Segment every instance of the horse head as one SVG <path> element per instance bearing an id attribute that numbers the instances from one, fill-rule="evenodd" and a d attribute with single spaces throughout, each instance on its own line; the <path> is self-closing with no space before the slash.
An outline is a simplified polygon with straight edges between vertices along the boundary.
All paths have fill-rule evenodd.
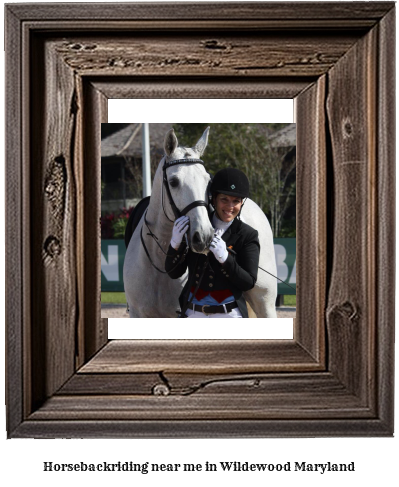
<path id="1" fill-rule="evenodd" d="M 169 188 L 170 194 L 174 204 L 180 212 L 187 208 L 190 208 L 186 213 L 190 220 L 190 227 L 188 233 L 188 240 L 190 247 L 194 252 L 201 253 L 207 253 L 209 246 L 214 234 L 214 230 L 209 220 L 207 207 L 201 204 L 204 202 L 208 205 L 208 186 L 211 180 L 210 176 L 206 171 L 203 164 L 199 163 L 193 163 L 193 160 L 200 159 L 206 148 L 208 142 L 209 126 L 203 134 L 194 147 L 190 148 L 179 146 L 178 141 L 173 129 L 169 130 L 166 135 L 164 143 L 165 159 L 166 164 L 179 161 L 177 164 L 172 164 L 165 169 L 165 174 Z M 199 203 L 191 208 L 190 205 L 194 202 Z M 187 163 L 183 162 L 187 159 Z"/>

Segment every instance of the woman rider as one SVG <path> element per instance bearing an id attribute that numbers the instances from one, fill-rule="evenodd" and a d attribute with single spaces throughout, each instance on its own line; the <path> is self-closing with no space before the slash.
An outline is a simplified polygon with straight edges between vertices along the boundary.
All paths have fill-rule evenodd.
<path id="1" fill-rule="evenodd" d="M 245 174 L 236 168 L 226 168 L 216 172 L 211 185 L 212 201 L 215 211 L 209 216 L 216 233 L 210 245 L 208 256 L 196 253 L 189 250 L 184 260 L 179 262 L 186 248 L 184 236 L 189 226 L 189 218 L 185 216 L 178 218 L 175 222 L 170 245 L 165 264 L 165 268 L 171 278 L 176 279 L 182 276 L 188 267 L 188 280 L 179 298 L 183 317 L 196 318 L 248 318 L 248 313 L 243 293 L 251 289 L 256 285 L 260 248 L 257 231 L 240 220 L 240 213 L 245 200 L 249 195 L 249 183 Z"/>

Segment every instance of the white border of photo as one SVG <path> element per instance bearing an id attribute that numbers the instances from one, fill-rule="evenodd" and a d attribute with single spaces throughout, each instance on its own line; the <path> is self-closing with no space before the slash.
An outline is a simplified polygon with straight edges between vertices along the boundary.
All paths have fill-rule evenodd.
<path id="1" fill-rule="evenodd" d="M 108 123 L 167 123 L 171 120 L 175 119 L 182 123 L 250 123 L 293 123 L 295 119 L 294 110 L 294 101 L 290 99 L 147 99 L 113 99 L 108 101 Z M 268 319 L 264 318 L 244 322 L 225 318 L 218 319 L 217 328 L 214 321 L 209 322 L 207 318 L 202 318 L 189 322 L 174 318 L 159 319 L 155 318 L 108 318 L 108 339 L 221 339 L 226 340 L 241 339 L 281 339 L 285 340 L 293 338 L 293 319 L 289 318 Z"/>
<path id="2" fill-rule="evenodd" d="M 289 318 L 270 319 L 264 318 L 247 320 L 243 323 L 240 319 L 221 318 L 216 321 L 205 318 L 199 318 L 194 321 L 190 319 L 166 318 L 159 319 L 155 318 L 109 318 L 108 323 L 108 339 L 171 339 L 230 340 L 239 339 L 243 340 L 270 339 L 286 340 L 293 339 L 293 320 Z"/>

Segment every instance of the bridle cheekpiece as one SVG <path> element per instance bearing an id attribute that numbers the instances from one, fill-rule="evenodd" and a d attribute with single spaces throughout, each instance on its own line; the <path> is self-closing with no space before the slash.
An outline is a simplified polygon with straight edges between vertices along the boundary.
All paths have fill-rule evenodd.
<path id="1" fill-rule="evenodd" d="M 163 184 L 167 193 L 170 205 L 172 208 L 175 218 L 176 219 L 187 214 L 190 210 L 196 207 L 200 206 L 204 206 L 208 208 L 208 203 L 202 200 L 197 200 L 193 202 L 186 206 L 183 210 L 179 210 L 175 204 L 172 196 L 166 174 L 166 171 L 169 167 L 182 164 L 200 164 L 204 165 L 204 161 L 200 159 L 178 159 L 166 162 L 166 157 L 162 168 L 163 172 Z M 166 216 L 165 209 L 164 211 Z"/>

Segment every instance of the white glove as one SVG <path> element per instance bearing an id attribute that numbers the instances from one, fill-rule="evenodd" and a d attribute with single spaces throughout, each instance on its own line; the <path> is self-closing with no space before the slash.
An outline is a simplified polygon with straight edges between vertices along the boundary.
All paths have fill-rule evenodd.
<path id="1" fill-rule="evenodd" d="M 220 238 L 220 237 L 215 235 L 210 245 L 210 250 L 214 255 L 217 260 L 222 264 L 223 263 L 227 260 L 228 254 L 225 241 Z"/>
<path id="2" fill-rule="evenodd" d="M 173 229 L 172 238 L 170 244 L 173 248 L 177 250 L 179 248 L 183 238 L 189 227 L 189 217 L 185 216 L 183 216 L 175 220 Z"/>

